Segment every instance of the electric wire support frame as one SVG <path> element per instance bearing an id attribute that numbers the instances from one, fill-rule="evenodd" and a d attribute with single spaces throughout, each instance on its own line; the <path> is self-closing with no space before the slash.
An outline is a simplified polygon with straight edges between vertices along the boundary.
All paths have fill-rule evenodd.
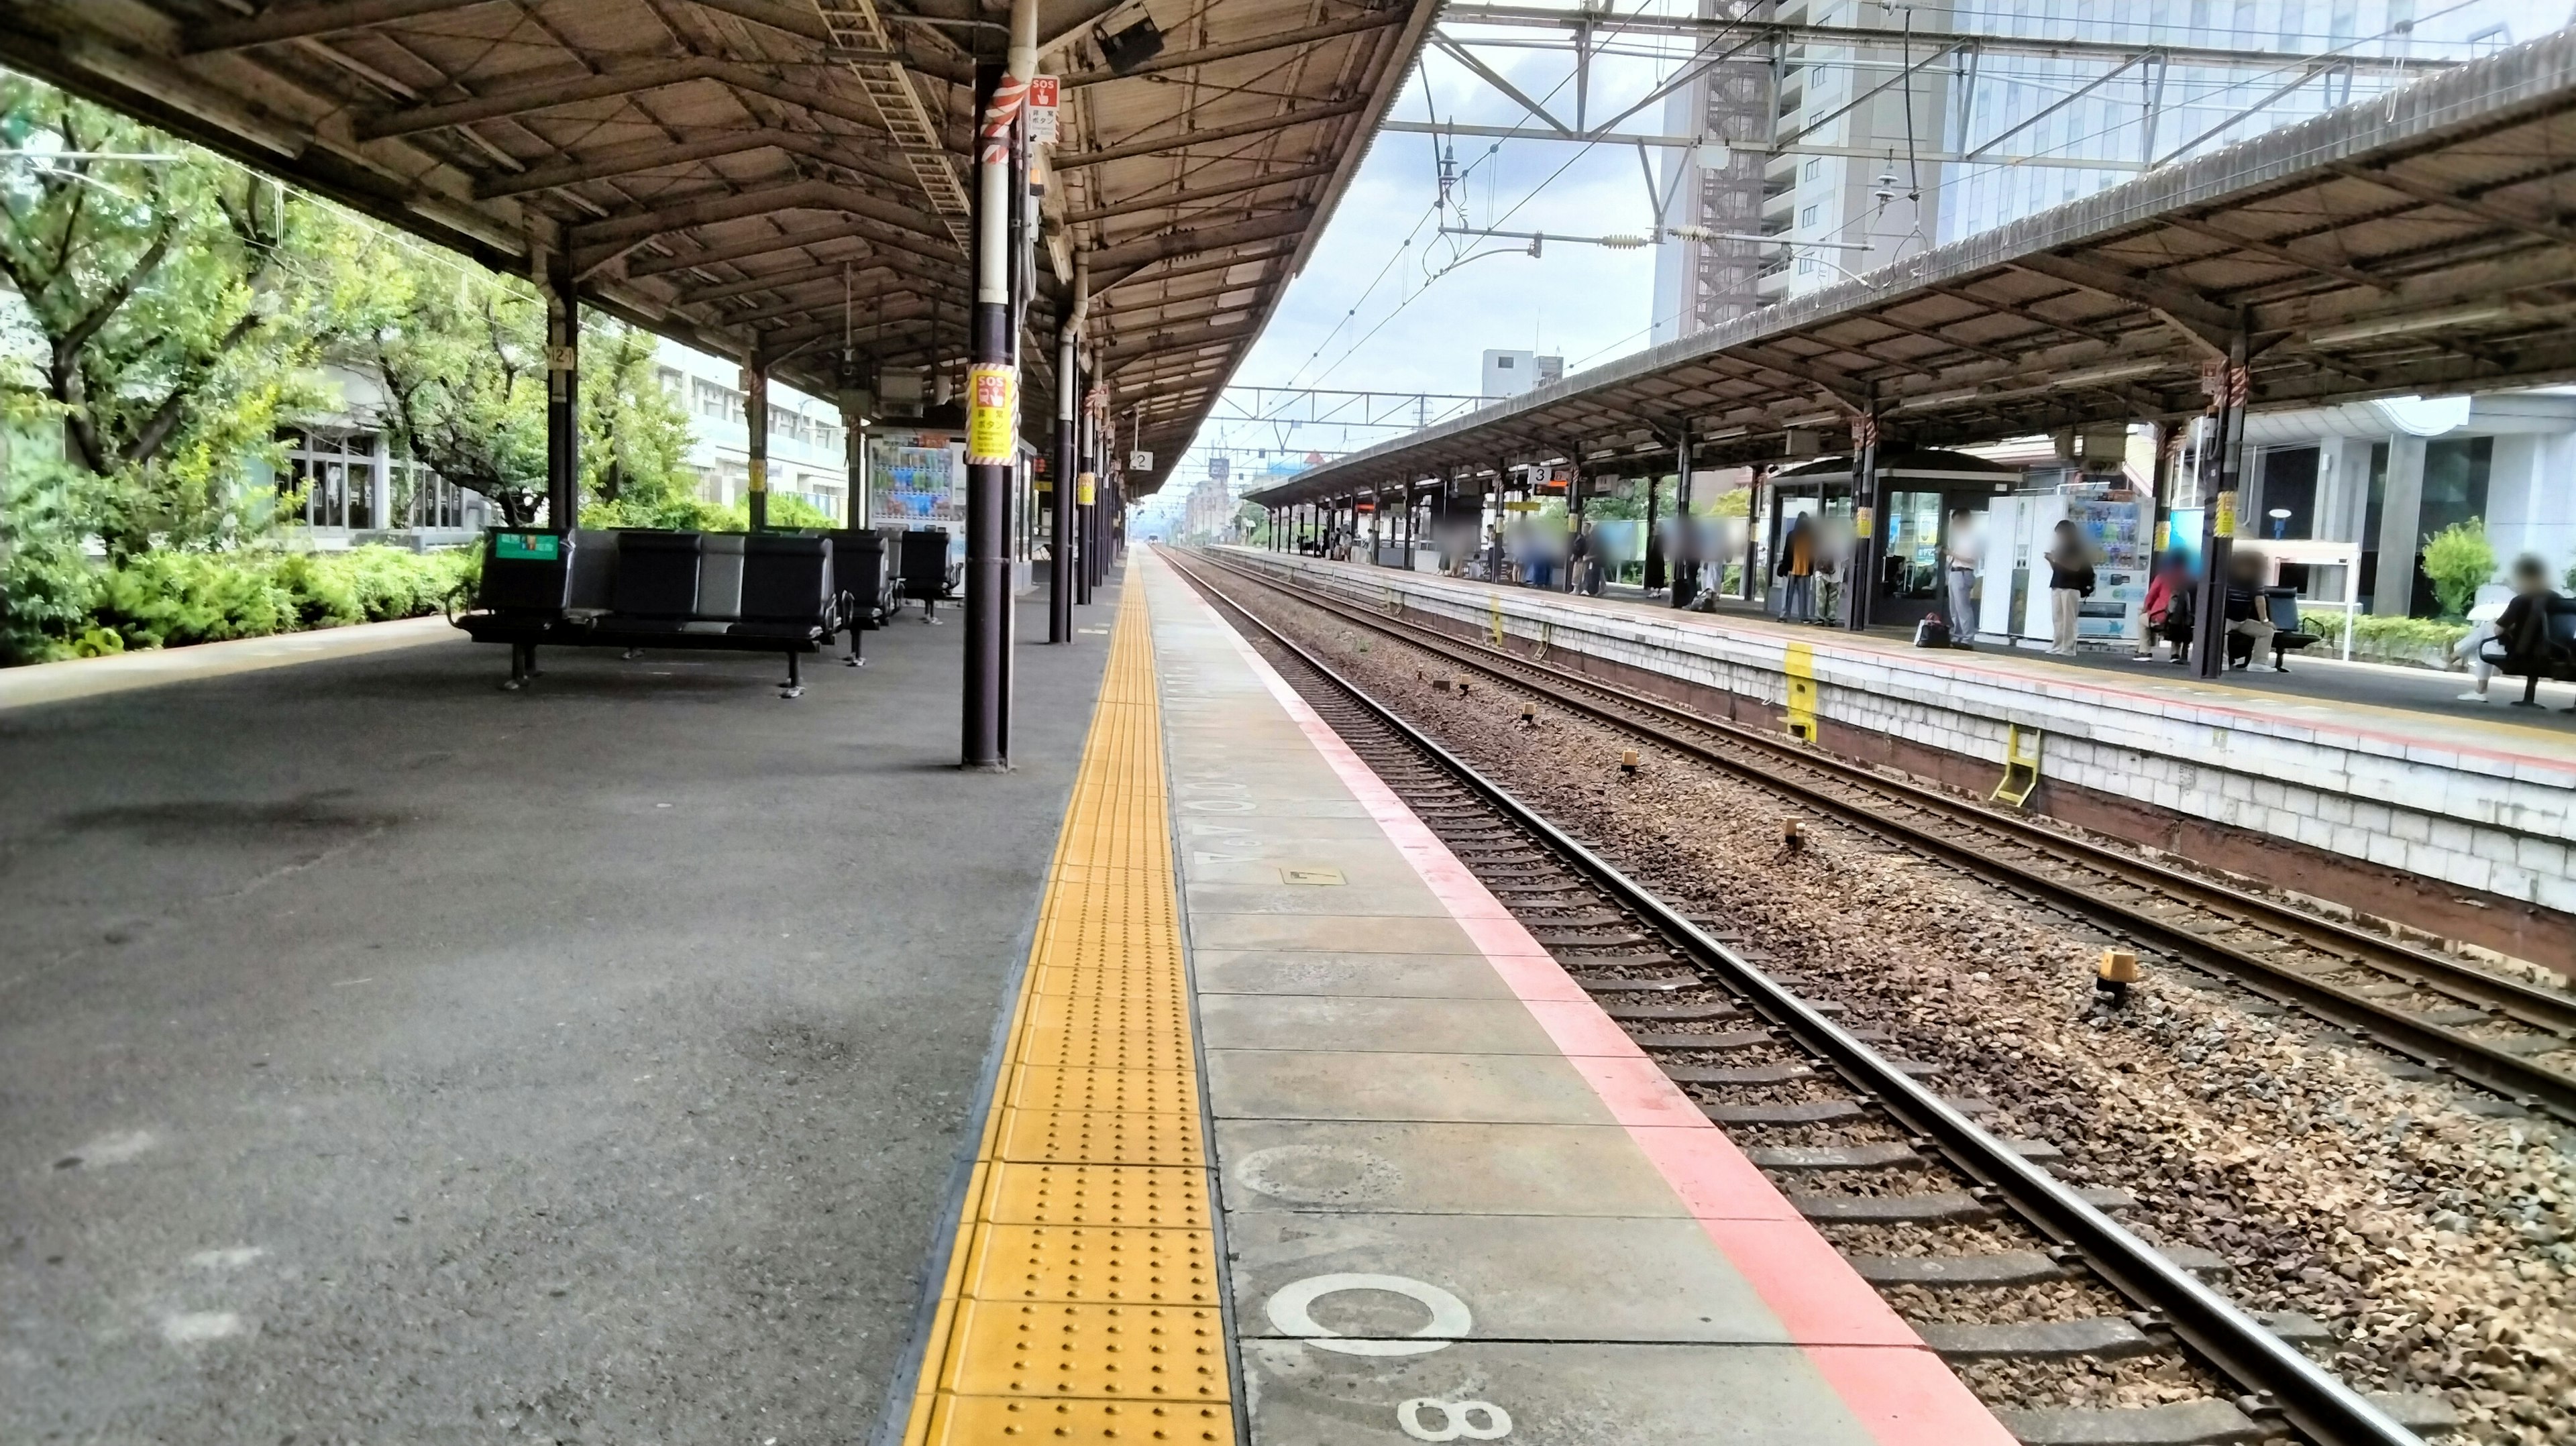
<path id="1" fill-rule="evenodd" d="M 1585 846 L 1210 583 L 1199 570 L 1165 554 L 1184 577 L 1388 731 L 1658 932 L 1679 955 L 1716 977 L 1968 1176 L 1980 1181 L 2033 1228 L 2077 1252 L 2109 1285 L 2148 1312 L 2214 1368 L 2319 1446 L 2421 1446 L 2420 1438 L 2231 1302 L 2120 1225 L 2076 1191 L 1973 1122 L 1929 1088 Z"/>
<path id="2" fill-rule="evenodd" d="M 1982 876 L 2023 897 L 2087 920 L 2125 943 L 2141 945 L 2234 980 L 2255 993 L 2521 1106 L 2576 1123 L 2576 1075 L 2547 1067 L 2458 1027 L 2431 1023 L 2408 1009 L 2316 977 L 2338 969 L 2359 969 L 2484 1013 L 2478 1024 L 2506 1023 L 2566 1042 L 2576 1038 L 2576 996 L 2524 983 L 2160 864 L 1752 729 L 1492 647 L 1422 628 L 1403 629 L 1334 597 L 1258 575 L 1227 559 L 1209 560 L 1234 575 L 1435 654 L 1834 815 L 1848 824 Z M 2177 907 L 2189 923 L 2172 921 L 2158 911 Z"/>

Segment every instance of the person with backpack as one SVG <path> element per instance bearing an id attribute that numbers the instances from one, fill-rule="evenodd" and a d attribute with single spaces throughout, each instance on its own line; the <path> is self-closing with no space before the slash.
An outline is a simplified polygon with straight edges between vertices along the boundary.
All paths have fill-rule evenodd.
<path id="1" fill-rule="evenodd" d="M 2090 552 L 2075 522 L 2063 519 L 2055 525 L 2052 543 L 2045 555 L 2050 568 L 2052 642 L 2048 652 L 2061 656 L 2076 655 L 2081 599 L 2092 594 L 2096 582 Z"/>

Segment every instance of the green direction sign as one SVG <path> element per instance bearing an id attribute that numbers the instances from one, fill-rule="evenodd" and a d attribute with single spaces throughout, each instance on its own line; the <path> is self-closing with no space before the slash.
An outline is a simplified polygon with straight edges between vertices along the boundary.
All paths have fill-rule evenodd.
<path id="1" fill-rule="evenodd" d="M 559 560 L 561 538 L 551 533 L 504 533 L 496 534 L 494 555 L 497 560 L 510 560 L 551 562 Z"/>

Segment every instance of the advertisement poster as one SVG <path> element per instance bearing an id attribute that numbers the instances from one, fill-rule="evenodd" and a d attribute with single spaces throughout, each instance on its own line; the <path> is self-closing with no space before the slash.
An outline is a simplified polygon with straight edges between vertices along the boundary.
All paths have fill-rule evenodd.
<path id="1" fill-rule="evenodd" d="M 2130 488 L 2070 490 L 2065 499 L 2066 517 L 2077 525 L 2095 555 L 2095 592 L 2083 601 L 2079 613 L 2079 638 L 2088 642 L 2136 642 L 2143 634 L 2145 596 L 2152 566 L 2150 509 L 2145 497 Z"/>
<path id="2" fill-rule="evenodd" d="M 868 516 L 871 527 L 913 530 L 936 527 L 962 533 L 965 512 L 964 447 L 951 433 L 888 429 L 871 433 L 867 440 Z"/>

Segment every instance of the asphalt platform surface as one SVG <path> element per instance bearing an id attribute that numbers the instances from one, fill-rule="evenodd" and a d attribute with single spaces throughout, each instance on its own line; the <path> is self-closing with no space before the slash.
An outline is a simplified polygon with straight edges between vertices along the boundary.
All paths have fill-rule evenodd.
<path id="1" fill-rule="evenodd" d="M 865 670 L 810 662 L 804 698 L 782 702 L 776 657 L 551 651 L 529 692 L 499 692 L 505 651 L 452 639 L 370 656 L 0 712 L 0 1442 L 860 1442 L 899 1360 L 1006 984 L 1021 958 L 1105 657 L 1116 590 L 1079 614 L 1078 648 L 1045 647 L 1043 601 L 1020 608 L 1014 772 L 957 771 L 959 616 L 871 633 Z"/>

